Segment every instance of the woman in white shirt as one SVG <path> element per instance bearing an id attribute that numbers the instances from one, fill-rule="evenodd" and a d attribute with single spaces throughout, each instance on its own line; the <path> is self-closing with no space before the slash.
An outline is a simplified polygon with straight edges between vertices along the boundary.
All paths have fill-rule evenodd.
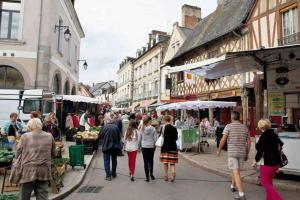
<path id="1" fill-rule="evenodd" d="M 131 181 L 134 181 L 134 177 L 136 162 L 137 152 L 139 148 L 140 140 L 141 139 L 139 131 L 135 128 L 135 121 L 131 120 L 128 125 L 124 138 L 125 151 L 127 151 L 128 157 L 128 162 L 130 174 Z"/>

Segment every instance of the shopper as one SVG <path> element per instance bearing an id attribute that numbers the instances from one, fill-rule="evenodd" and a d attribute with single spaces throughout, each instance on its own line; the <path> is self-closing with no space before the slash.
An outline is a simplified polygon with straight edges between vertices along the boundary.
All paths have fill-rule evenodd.
<path id="1" fill-rule="evenodd" d="M 27 129 L 31 132 L 26 133 L 21 137 L 19 145 L 16 154 L 16 159 L 20 161 L 16 163 L 16 168 L 21 169 L 19 174 L 20 176 L 18 182 L 20 185 L 20 200 L 30 200 L 32 191 L 34 191 L 37 200 L 48 200 L 48 186 L 51 179 L 51 156 L 53 156 L 55 152 L 55 145 L 54 140 L 51 134 L 42 131 L 42 124 L 39 118 L 32 118 L 27 125 Z M 10 179 L 11 183 L 13 179 L 16 180 L 16 174 L 12 173 Z"/>
<path id="2" fill-rule="evenodd" d="M 176 127 L 174 127 L 171 123 L 171 117 L 169 116 L 165 116 L 164 121 L 165 119 L 165 126 L 161 129 L 161 133 L 164 139 L 164 141 L 161 150 L 160 160 L 164 165 L 164 180 L 168 182 L 168 168 L 170 163 L 171 175 L 172 175 L 171 182 L 175 181 L 176 172 L 175 174 L 175 163 L 178 163 L 178 151 L 176 142 L 178 138 L 178 133 Z"/>
<path id="3" fill-rule="evenodd" d="M 261 163 L 260 170 L 260 181 L 265 189 L 266 193 L 266 200 L 282 200 L 282 198 L 276 190 L 273 185 L 273 180 L 276 173 L 279 168 L 281 160 L 280 155 L 280 150 L 283 146 L 283 142 L 279 138 L 278 136 L 271 127 L 271 122 L 267 119 L 261 119 L 258 123 L 259 130 L 263 133 L 260 137 L 258 143 L 256 144 L 256 148 L 257 152 L 254 160 L 252 164 L 253 167 L 256 167 L 258 162 L 263 158 L 263 162 Z"/>
<path id="4" fill-rule="evenodd" d="M 119 148 L 121 139 L 120 136 L 121 134 L 119 129 L 115 123 L 112 117 L 108 117 L 106 122 L 107 122 L 103 127 L 100 132 L 100 144 L 102 144 L 102 148 L 103 154 L 104 164 L 106 175 L 106 180 L 110 181 L 117 176 L 116 172 L 117 166 L 117 156 L 119 152 Z M 112 162 L 112 166 L 110 169 L 110 160 Z"/>
<path id="5" fill-rule="evenodd" d="M 44 120 L 44 124 L 42 128 L 43 131 L 46 132 L 50 133 L 53 137 L 55 140 L 56 141 L 61 141 L 61 134 L 60 130 L 57 125 L 53 124 L 52 121 L 51 117 L 50 116 L 46 116 Z"/>
<path id="6" fill-rule="evenodd" d="M 144 167 L 146 179 L 145 178 L 146 183 L 150 181 L 150 177 L 153 180 L 155 180 L 155 178 L 153 174 L 154 156 L 155 150 L 155 144 L 157 137 L 156 129 L 152 126 L 150 125 L 151 119 L 151 117 L 147 117 L 143 120 L 143 124 L 140 131 L 141 131 L 141 143 L 142 151 L 144 162 Z"/>
<path id="7" fill-rule="evenodd" d="M 124 136 L 124 141 L 125 151 L 127 152 L 128 156 L 128 162 L 130 174 L 131 181 L 134 181 L 135 170 L 136 162 L 137 152 L 139 148 L 140 140 L 140 135 L 139 131 L 135 128 L 135 123 L 134 121 L 130 121 L 127 129 Z"/>
<path id="8" fill-rule="evenodd" d="M 227 140 L 228 146 L 228 166 L 231 171 L 232 169 L 232 178 L 231 191 L 234 192 L 236 191 L 236 186 L 238 189 L 238 193 L 234 195 L 234 199 L 246 200 L 240 174 L 240 170 L 243 168 L 244 161 L 247 161 L 251 145 L 250 137 L 248 128 L 240 122 L 240 116 L 239 112 L 231 112 L 231 117 L 232 123 L 228 124 L 223 131 L 223 135 L 217 153 L 218 157 Z"/>
<path id="9" fill-rule="evenodd" d="M 11 113 L 10 116 L 10 120 L 6 122 L 5 123 L 3 127 L 4 134 L 8 136 L 10 138 L 11 136 L 12 140 L 16 140 L 14 139 L 19 135 L 22 130 L 22 125 L 21 123 L 17 121 L 18 116 L 17 113 Z"/>

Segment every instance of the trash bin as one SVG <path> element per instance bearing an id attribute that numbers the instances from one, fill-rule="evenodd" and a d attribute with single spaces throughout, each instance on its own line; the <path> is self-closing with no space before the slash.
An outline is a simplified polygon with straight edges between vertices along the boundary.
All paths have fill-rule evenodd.
<path id="1" fill-rule="evenodd" d="M 69 147 L 69 153 L 70 163 L 70 167 L 71 165 L 73 170 L 75 166 L 83 166 L 85 170 L 86 166 L 84 159 L 84 145 L 73 145 Z"/>

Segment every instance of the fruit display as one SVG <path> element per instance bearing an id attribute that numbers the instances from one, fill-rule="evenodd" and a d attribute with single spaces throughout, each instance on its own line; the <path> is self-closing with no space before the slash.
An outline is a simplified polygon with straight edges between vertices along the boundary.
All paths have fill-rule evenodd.
<path id="1" fill-rule="evenodd" d="M 15 156 L 15 153 L 11 151 L 3 150 L 1 151 L 0 152 L 0 163 L 11 163 L 13 160 Z"/>
<path id="2" fill-rule="evenodd" d="M 77 132 L 76 136 L 74 137 L 82 137 L 84 139 L 94 139 L 98 138 L 98 132 L 96 131 L 86 131 L 82 132 Z"/>
<path id="3" fill-rule="evenodd" d="M 95 127 L 93 128 L 88 129 L 92 132 L 98 132 L 98 134 L 101 129 L 101 127 Z"/>

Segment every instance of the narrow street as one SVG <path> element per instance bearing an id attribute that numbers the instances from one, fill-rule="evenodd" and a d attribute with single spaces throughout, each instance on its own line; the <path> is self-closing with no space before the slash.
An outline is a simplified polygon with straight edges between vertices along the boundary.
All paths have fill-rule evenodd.
<path id="1" fill-rule="evenodd" d="M 72 194 L 65 199 L 75 200 L 79 200 L 83 199 L 88 200 L 100 199 L 105 200 L 151 200 L 155 199 L 168 200 L 180 200 L 184 199 L 189 200 L 215 200 L 217 199 L 228 200 L 232 199 L 232 195 L 229 189 L 230 184 L 228 179 L 209 173 L 201 169 L 197 168 L 182 160 L 180 160 L 177 169 L 177 179 L 175 183 L 168 182 L 164 182 L 161 178 L 163 174 L 162 166 L 158 159 L 158 152 L 155 157 L 155 176 L 158 179 L 149 183 L 144 183 L 143 163 L 141 154 L 139 154 L 137 159 L 136 182 L 129 181 L 127 163 L 127 156 L 122 157 L 118 157 L 118 177 L 110 182 L 104 180 L 105 175 L 103 169 L 103 162 L 101 153 L 98 153 L 91 165 L 84 183 Z M 265 200 L 263 188 L 255 185 L 245 184 L 247 200 Z M 78 193 L 85 186 L 100 186 L 101 188 L 98 193 Z M 299 199 L 299 193 L 280 191 L 284 199 L 291 200 Z"/>

